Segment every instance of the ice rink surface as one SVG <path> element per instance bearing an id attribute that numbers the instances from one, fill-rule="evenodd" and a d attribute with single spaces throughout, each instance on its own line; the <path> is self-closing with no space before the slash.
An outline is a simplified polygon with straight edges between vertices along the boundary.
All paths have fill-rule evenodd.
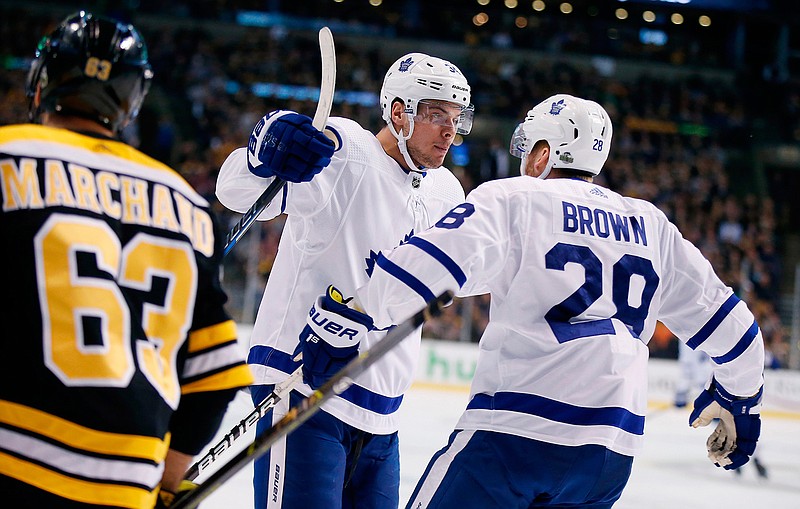
<path id="1" fill-rule="evenodd" d="M 765 412 L 763 419 L 763 429 L 757 453 L 768 470 L 768 480 L 760 479 L 752 462 L 745 466 L 740 475 L 714 467 L 706 457 L 704 444 L 711 428 L 691 429 L 688 425 L 689 409 L 679 409 L 663 404 L 654 404 L 646 420 L 644 452 L 635 459 L 631 480 L 614 509 L 800 509 L 800 415 Z M 406 395 L 401 410 L 400 446 L 401 450 L 401 507 L 405 503 L 431 455 L 444 445 L 469 397 L 465 388 L 450 389 L 440 385 L 416 383 Z M 199 505 L 201 509 L 246 509 L 252 507 L 252 463 Z M 215 443 L 253 409 L 248 396 L 241 392 L 229 408 Z M 246 435 L 235 443 L 232 451 L 240 450 L 253 437 Z M 224 453 L 216 463 L 226 462 L 230 456 Z"/>

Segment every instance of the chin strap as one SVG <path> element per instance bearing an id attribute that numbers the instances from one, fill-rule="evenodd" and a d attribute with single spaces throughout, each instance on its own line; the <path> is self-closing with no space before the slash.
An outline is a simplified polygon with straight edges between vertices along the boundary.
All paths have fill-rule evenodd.
<path id="1" fill-rule="evenodd" d="M 544 170 L 543 171 L 537 178 L 542 179 L 546 179 L 547 177 L 550 173 L 553 167 L 553 161 L 549 160 Z"/>
<path id="2" fill-rule="evenodd" d="M 398 148 L 406 163 L 411 171 L 420 172 L 424 171 L 425 167 L 419 167 L 414 163 L 407 150 L 406 141 L 411 138 L 414 130 L 414 122 L 413 118 L 410 114 L 406 113 L 409 123 L 409 132 L 407 136 L 402 136 L 402 128 L 400 132 L 395 131 L 393 124 L 390 122 L 387 124 L 391 133 L 392 133 L 397 140 Z"/>

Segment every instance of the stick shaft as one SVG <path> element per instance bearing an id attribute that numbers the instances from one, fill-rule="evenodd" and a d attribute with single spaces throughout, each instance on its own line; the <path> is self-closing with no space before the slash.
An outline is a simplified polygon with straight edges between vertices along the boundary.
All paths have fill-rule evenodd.
<path id="1" fill-rule="evenodd" d="M 289 378 L 277 385 L 273 391 L 233 428 L 220 440 L 200 459 L 190 467 L 185 475 L 186 480 L 193 481 L 208 469 L 219 457 L 224 451 L 229 450 L 234 442 L 243 436 L 281 400 L 302 378 L 302 367 L 295 370 Z"/>
<path id="2" fill-rule="evenodd" d="M 319 99 L 312 123 L 315 128 L 322 131 L 327 123 L 332 106 L 335 87 L 336 73 L 336 65 L 335 48 L 331 30 L 327 27 L 323 27 L 319 33 L 319 41 L 322 64 L 322 75 Z M 228 232 L 224 249 L 222 256 L 226 256 L 250 228 L 258 217 L 283 187 L 286 182 L 276 176 L 273 181 L 248 210 L 242 216 L 235 226 Z"/>
<path id="3" fill-rule="evenodd" d="M 413 316 L 390 330 L 387 335 L 369 349 L 361 353 L 298 405 L 290 409 L 287 414 L 270 428 L 263 431 L 248 448 L 243 450 L 207 478 L 202 484 L 172 506 L 172 509 L 194 509 L 201 502 L 250 462 L 262 456 L 280 439 L 293 431 L 306 421 L 318 411 L 323 403 L 334 396 L 342 393 L 353 384 L 355 379 L 380 359 L 389 351 L 407 337 L 428 318 L 439 315 L 442 309 L 453 297 L 452 292 L 445 292 Z"/>

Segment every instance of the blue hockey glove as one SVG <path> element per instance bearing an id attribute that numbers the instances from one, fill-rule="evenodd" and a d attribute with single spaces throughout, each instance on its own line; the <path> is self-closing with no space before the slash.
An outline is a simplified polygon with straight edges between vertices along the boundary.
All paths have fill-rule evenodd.
<path id="1" fill-rule="evenodd" d="M 279 110 L 266 115 L 258 122 L 251 133 L 248 143 L 247 161 L 250 172 L 260 177 L 266 178 L 276 176 L 288 182 L 308 182 L 330 163 L 335 144 L 320 131 L 313 127 L 311 118 L 291 111 Z"/>
<path id="2" fill-rule="evenodd" d="M 712 379 L 710 386 L 699 395 L 694 402 L 694 408 L 689 418 L 690 427 L 706 426 L 715 419 L 720 419 L 717 427 L 707 441 L 708 456 L 714 464 L 728 470 L 734 470 L 747 463 L 754 452 L 761 429 L 760 411 L 763 386 L 754 397 L 739 398 L 727 392 L 716 380 Z"/>
<path id="3" fill-rule="evenodd" d="M 373 321 L 371 317 L 347 306 L 349 299 L 345 300 L 335 287 L 329 286 L 325 294 L 317 298 L 307 317 L 307 323 L 299 337 L 300 341 L 298 348 L 302 353 L 304 382 L 315 389 L 322 385 L 354 358 L 358 355 L 358 347 L 361 340 L 373 327 Z"/>

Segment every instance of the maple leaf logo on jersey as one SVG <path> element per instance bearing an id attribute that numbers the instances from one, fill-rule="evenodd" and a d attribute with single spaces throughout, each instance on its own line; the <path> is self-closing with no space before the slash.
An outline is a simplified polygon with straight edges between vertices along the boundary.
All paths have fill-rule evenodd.
<path id="1" fill-rule="evenodd" d="M 410 57 L 400 62 L 399 69 L 400 72 L 406 72 L 414 62 L 413 61 L 412 57 Z"/>
<path id="2" fill-rule="evenodd" d="M 372 274 L 378 257 L 381 253 L 380 249 L 377 253 L 370 249 L 370 253 L 369 257 L 365 258 L 366 266 L 365 271 L 370 278 Z"/>
<path id="3" fill-rule="evenodd" d="M 549 113 L 553 115 L 557 115 L 560 114 L 561 110 L 566 106 L 565 101 L 566 100 L 562 99 L 557 102 L 555 102 L 551 105 L 551 109 Z"/>
<path id="4" fill-rule="evenodd" d="M 377 261 L 378 257 L 382 255 L 382 251 L 380 250 L 377 252 L 370 250 L 370 254 L 369 257 L 365 258 L 366 266 L 365 271 L 370 278 L 374 270 L 375 265 Z M 413 228 L 409 233 L 405 235 L 404 239 L 397 245 L 402 245 L 408 243 L 408 242 L 414 234 Z"/>
<path id="5" fill-rule="evenodd" d="M 406 234 L 404 238 L 399 245 L 402 245 L 408 243 L 412 236 L 413 238 L 414 234 L 414 231 L 413 229 L 407 234 Z"/>

